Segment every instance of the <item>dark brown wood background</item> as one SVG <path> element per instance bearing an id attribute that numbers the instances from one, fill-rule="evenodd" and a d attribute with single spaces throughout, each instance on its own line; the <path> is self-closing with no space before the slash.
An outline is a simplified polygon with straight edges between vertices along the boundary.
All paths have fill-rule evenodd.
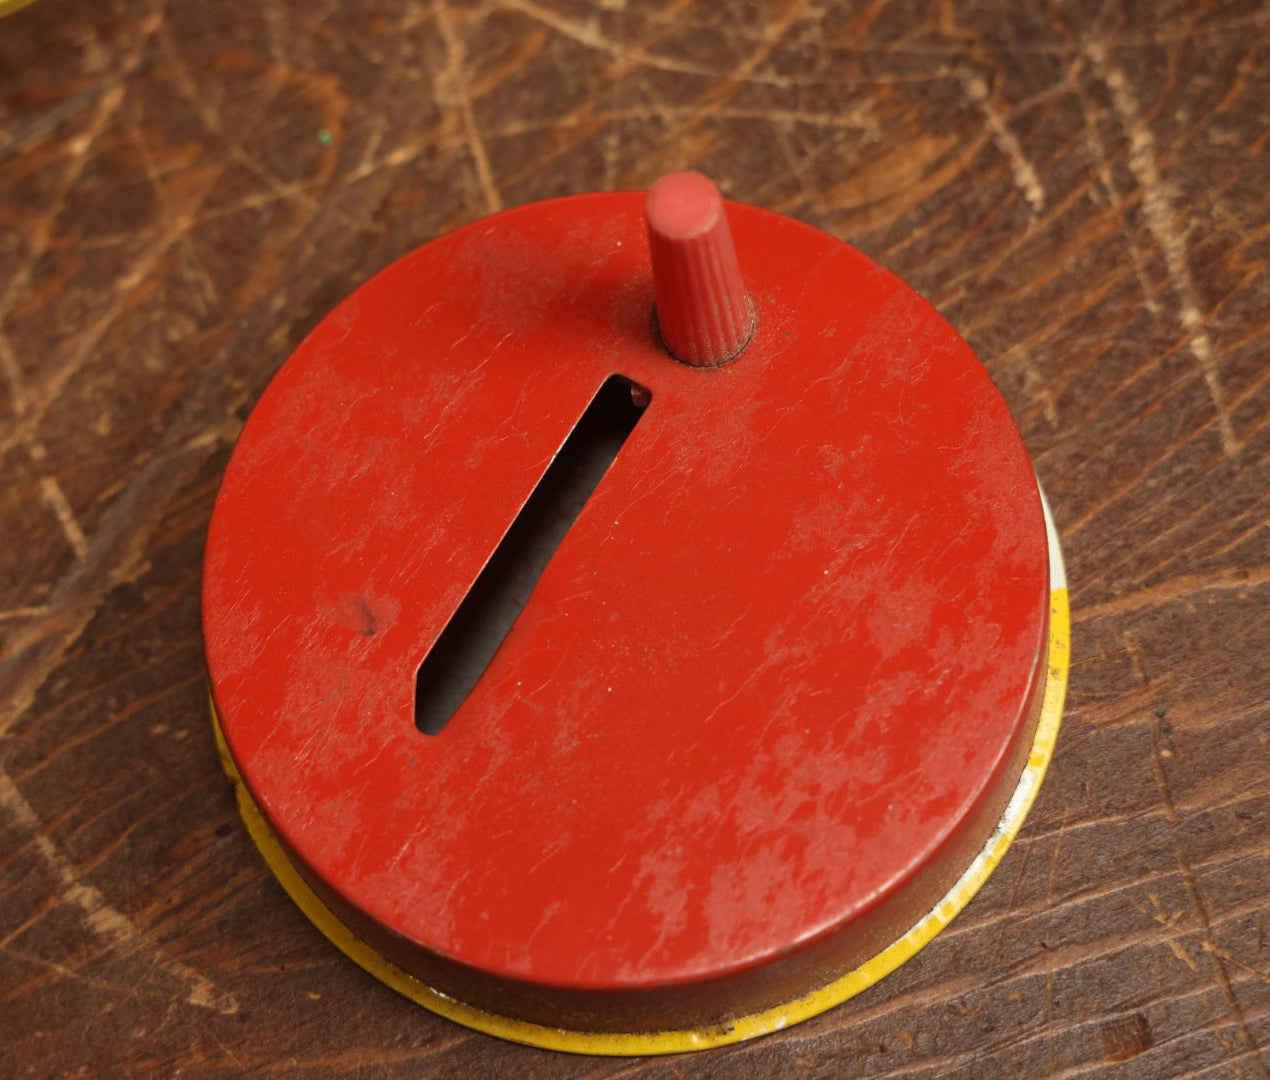
<path id="1" fill-rule="evenodd" d="M 0 22 L 0 962 L 0 1074 L 231 1075 L 253 1070 L 338 1076 L 753 1077 L 821 1076 L 1270 1077 L 1270 148 L 1270 5 L 1265 3 L 708 0 L 368 0 L 41 0 Z M 597 188 L 638 187 L 679 166 L 708 170 L 731 196 L 790 213 L 851 241 L 901 274 L 943 310 L 977 348 L 1018 418 L 1061 527 L 1073 582 L 1074 654 L 1069 709 L 1048 781 L 1016 847 L 966 913 L 915 961 L 854 1001 L 781 1035 L 702 1055 L 644 1061 L 574 1058 L 505 1044 L 434 1018 L 361 973 L 307 924 L 263 866 L 238 821 L 207 727 L 199 623 L 200 555 L 212 500 L 239 426 L 273 370 L 334 301 L 387 262 L 444 230 L 506 205 Z"/>

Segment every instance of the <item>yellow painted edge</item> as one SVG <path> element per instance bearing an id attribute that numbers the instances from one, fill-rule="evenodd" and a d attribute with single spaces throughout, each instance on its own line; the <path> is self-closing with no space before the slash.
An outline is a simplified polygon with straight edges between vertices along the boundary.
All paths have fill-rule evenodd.
<path id="1" fill-rule="evenodd" d="M 377 954 L 357 938 L 331 913 L 297 872 L 273 834 L 239 776 L 212 706 L 212 720 L 223 766 L 234 786 L 240 813 L 258 850 L 292 899 L 326 937 L 362 968 L 409 999 L 463 1026 L 523 1044 L 581 1054 L 629 1056 L 676 1053 L 709 1048 L 747 1040 L 802 1022 L 839 1004 L 866 989 L 912 957 L 950 923 L 984 884 L 1008 850 L 1033 802 L 1052 755 L 1061 719 L 1069 668 L 1070 630 L 1067 588 L 1058 586 L 1051 591 L 1047 680 L 1035 738 L 1024 771 L 1001 820 L 979 854 L 941 901 L 902 937 L 862 965 L 825 986 L 792 1001 L 719 1025 L 696 1029 L 655 1032 L 601 1033 L 553 1028 L 481 1011 L 440 993 Z"/>
<path id="2" fill-rule="evenodd" d="M 26 6 L 34 0 L 0 0 L 0 18 L 17 11 Z"/>

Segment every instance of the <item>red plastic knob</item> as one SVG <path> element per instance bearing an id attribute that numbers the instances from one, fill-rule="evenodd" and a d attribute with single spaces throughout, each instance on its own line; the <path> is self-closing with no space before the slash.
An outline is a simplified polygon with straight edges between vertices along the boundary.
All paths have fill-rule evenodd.
<path id="1" fill-rule="evenodd" d="M 712 180 L 697 172 L 676 172 L 659 179 L 648 192 L 646 213 L 656 296 L 658 325 L 663 343 L 676 358 L 692 366 L 709 367 L 724 364 L 738 356 L 747 344 L 753 330 L 754 317 L 742 277 L 722 198 Z"/>

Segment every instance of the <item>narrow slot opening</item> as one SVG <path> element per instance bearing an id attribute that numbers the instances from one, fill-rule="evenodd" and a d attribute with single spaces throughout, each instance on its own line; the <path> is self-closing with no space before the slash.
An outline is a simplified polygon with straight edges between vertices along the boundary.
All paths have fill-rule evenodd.
<path id="1" fill-rule="evenodd" d="M 652 396 L 649 391 L 621 375 L 608 377 L 579 419 L 416 672 L 415 721 L 418 730 L 431 736 L 440 733 L 476 684 L 529 599 L 541 574 L 637 423 Z"/>

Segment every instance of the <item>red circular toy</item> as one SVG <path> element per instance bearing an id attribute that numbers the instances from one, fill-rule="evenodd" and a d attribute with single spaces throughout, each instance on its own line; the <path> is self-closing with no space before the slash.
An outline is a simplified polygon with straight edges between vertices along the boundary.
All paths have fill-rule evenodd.
<path id="1" fill-rule="evenodd" d="M 709 1046 L 784 1026 L 835 1004 L 907 958 L 956 913 L 1000 859 L 1040 781 L 1057 726 L 1066 671 L 1066 592 L 1032 467 L 1005 403 L 964 341 L 917 293 L 848 245 L 788 217 L 720 201 L 704 177 L 677 175 L 639 192 L 554 199 L 484 218 L 417 249 L 363 285 L 321 322 L 276 375 L 247 423 L 228 469 L 209 530 L 204 577 L 204 631 L 215 712 L 248 824 L 275 872 L 318 925 L 362 965 L 425 1005 L 472 1026 L 526 1042 L 588 1052 L 635 1053 Z"/>

